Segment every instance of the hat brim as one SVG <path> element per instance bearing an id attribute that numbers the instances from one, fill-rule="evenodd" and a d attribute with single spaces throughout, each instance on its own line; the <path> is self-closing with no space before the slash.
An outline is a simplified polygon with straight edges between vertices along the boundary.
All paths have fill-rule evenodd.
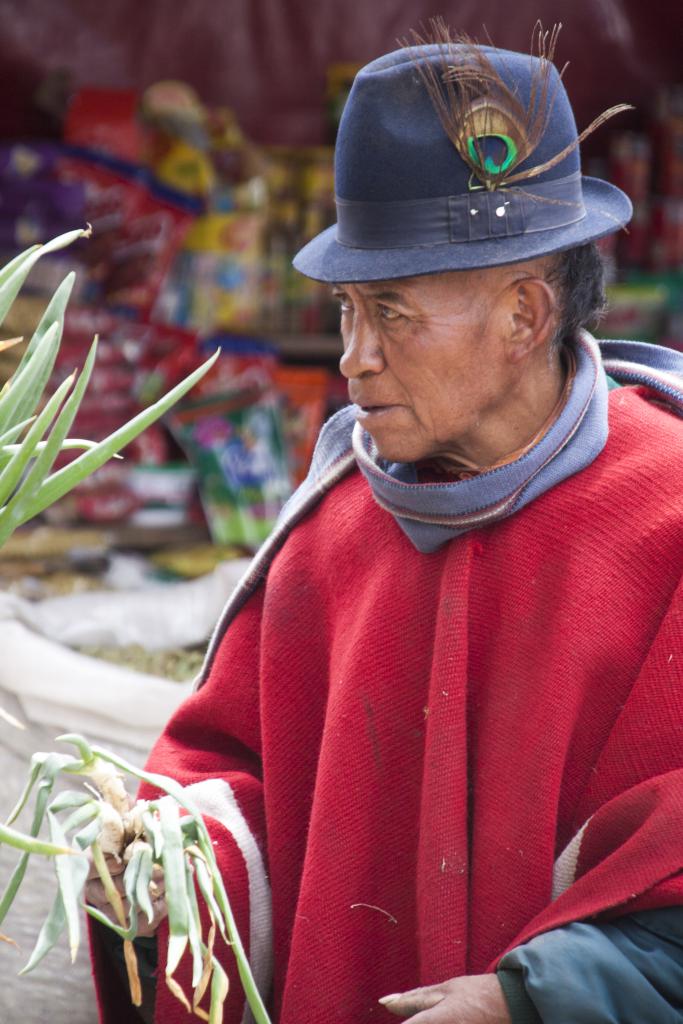
<path id="1" fill-rule="evenodd" d="M 373 281 L 418 276 L 442 272 L 493 267 L 527 260 L 576 247 L 619 230 L 631 219 L 632 203 L 620 189 L 600 179 L 584 177 L 582 183 L 586 215 L 579 221 L 561 228 L 476 241 L 378 249 L 355 248 L 338 243 L 335 224 L 315 237 L 299 251 L 293 261 L 294 267 L 307 277 L 326 283 L 347 283 Z"/>

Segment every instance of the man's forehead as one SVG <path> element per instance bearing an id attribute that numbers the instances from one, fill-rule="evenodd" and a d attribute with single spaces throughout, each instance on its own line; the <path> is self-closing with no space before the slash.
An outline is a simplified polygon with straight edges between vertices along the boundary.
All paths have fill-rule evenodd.
<path id="1" fill-rule="evenodd" d="M 399 301 L 414 298 L 447 288 L 451 288 L 463 285 L 475 275 L 485 275 L 492 278 L 497 274 L 498 268 L 480 270 L 449 271 L 440 273 L 366 282 L 342 282 L 331 285 L 333 291 L 344 291 L 355 290 L 360 294 L 386 301 Z"/>
<path id="2" fill-rule="evenodd" d="M 375 281 L 359 282 L 342 282 L 331 285 L 334 290 L 345 290 L 351 288 L 355 289 L 364 294 L 387 298 L 391 297 L 398 299 L 416 291 L 434 284 L 437 277 L 441 277 L 445 275 L 422 275 L 411 277 Z"/>

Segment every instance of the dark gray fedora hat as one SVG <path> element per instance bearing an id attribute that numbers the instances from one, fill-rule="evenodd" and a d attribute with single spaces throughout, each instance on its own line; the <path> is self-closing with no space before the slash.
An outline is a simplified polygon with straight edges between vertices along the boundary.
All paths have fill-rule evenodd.
<path id="1" fill-rule="evenodd" d="M 581 176 L 576 124 L 560 74 L 549 59 L 465 43 L 437 43 L 400 49 L 368 64 L 356 77 L 341 120 L 335 154 L 337 223 L 311 240 L 294 258 L 294 267 L 308 277 L 325 282 L 360 282 L 501 265 L 569 249 L 618 230 L 629 221 L 633 207 L 624 192 L 602 180 Z"/>

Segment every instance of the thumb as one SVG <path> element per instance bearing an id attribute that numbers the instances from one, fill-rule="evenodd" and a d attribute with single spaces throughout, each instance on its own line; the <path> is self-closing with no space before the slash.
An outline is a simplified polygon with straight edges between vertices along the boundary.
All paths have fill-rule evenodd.
<path id="1" fill-rule="evenodd" d="M 441 985 L 422 987 L 399 994 L 393 994 L 380 998 L 379 1002 L 390 1012 L 399 1016 L 408 1017 L 421 1011 L 430 1009 L 442 1001 L 446 995 Z"/>

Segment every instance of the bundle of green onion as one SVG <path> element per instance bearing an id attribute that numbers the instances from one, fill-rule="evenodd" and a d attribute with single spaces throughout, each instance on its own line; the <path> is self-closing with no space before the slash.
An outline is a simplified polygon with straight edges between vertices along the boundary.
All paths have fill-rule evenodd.
<path id="1" fill-rule="evenodd" d="M 118 919 L 118 926 L 91 905 L 84 909 L 122 937 L 133 1003 L 140 1004 L 141 995 L 133 944 L 140 914 L 152 918 L 150 887 L 155 866 L 163 868 L 170 933 L 165 980 L 178 999 L 199 1016 L 219 1024 L 227 991 L 227 976 L 213 953 L 217 933 L 233 948 L 246 996 L 257 1024 L 270 1024 L 239 937 L 206 827 L 198 811 L 181 787 L 171 779 L 141 771 L 99 747 L 91 747 L 79 736 L 67 736 L 80 753 L 78 757 L 63 753 L 35 754 L 27 787 L 5 825 L 0 824 L 0 842 L 23 852 L 0 902 L 1 925 L 23 880 L 31 853 L 53 857 L 58 891 L 24 972 L 31 970 L 67 930 L 73 960 L 78 949 L 80 900 L 91 862 L 95 865 Z M 116 454 L 169 409 L 211 368 L 218 352 L 171 391 L 105 439 L 97 443 L 68 436 L 92 372 L 97 346 L 96 338 L 80 373 L 73 372 L 49 397 L 45 395 L 61 340 L 67 303 L 75 276 L 69 273 L 51 299 L 14 374 L 0 392 L 0 548 L 17 528 L 51 505 Z M 90 234 L 89 230 L 77 230 L 25 251 L 0 270 L 0 326 L 37 259 Z M 131 811 L 119 771 L 149 782 L 167 796 L 159 800 L 139 802 Z M 127 860 L 123 881 L 130 910 L 128 919 L 107 865 L 106 852 Z M 183 954 L 189 948 L 193 966 L 191 1003 L 173 976 Z M 65 791 L 51 799 L 54 782 L 62 775 L 88 777 L 95 786 Z M 28 836 L 11 827 L 34 791 L 35 797 L 32 826 Z M 60 451 L 83 448 L 82 453 L 65 467 L 52 471 Z M 211 928 L 203 935 L 197 893 L 206 904 Z M 210 987 L 210 1010 L 208 1014 L 198 1005 Z M 38 838 L 45 818 L 49 828 L 49 841 Z M 21 340 L 0 341 L 0 350 Z"/>
<path id="2" fill-rule="evenodd" d="M 0 840 L 24 850 L 0 901 L 0 925 L 8 912 L 23 879 L 30 853 L 53 855 L 58 891 L 23 974 L 34 968 L 66 930 L 73 961 L 80 943 L 80 899 L 92 859 L 118 920 L 118 926 L 94 906 L 85 906 L 86 912 L 122 937 L 132 1001 L 141 1004 L 141 990 L 133 944 L 141 914 L 151 922 L 153 914 L 150 892 L 155 866 L 163 868 L 169 929 L 165 982 L 187 1009 L 211 1024 L 219 1024 L 228 989 L 227 977 L 213 950 L 217 933 L 232 948 L 245 994 L 257 1024 L 269 1024 L 268 1015 L 255 983 L 239 935 L 208 832 L 199 812 L 181 785 L 163 776 L 138 769 L 119 757 L 73 734 L 59 738 L 76 746 L 79 757 L 64 753 L 38 753 L 33 756 L 28 783 L 5 826 L 0 826 Z M 166 795 L 158 800 L 138 801 L 131 809 L 120 772 L 150 784 Z M 123 858 L 127 863 L 123 878 L 129 909 L 128 920 L 107 864 L 106 855 Z M 35 799 L 31 835 L 17 840 L 17 833 L 10 828 L 35 790 Z M 192 995 L 191 1002 L 173 976 L 187 948 L 192 958 Z M 58 776 L 85 777 L 93 785 L 62 791 L 50 799 Z M 206 905 L 210 924 L 207 935 L 203 934 L 197 891 Z M 46 817 L 51 842 L 47 843 L 36 838 Z M 210 985 L 210 1008 L 208 1014 L 199 1005 Z"/>

